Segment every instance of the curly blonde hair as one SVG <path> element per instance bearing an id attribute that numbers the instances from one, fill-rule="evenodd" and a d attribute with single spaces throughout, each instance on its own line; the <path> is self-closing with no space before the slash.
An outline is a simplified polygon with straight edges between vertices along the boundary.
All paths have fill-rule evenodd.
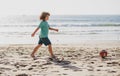
<path id="1" fill-rule="evenodd" d="M 46 21 L 45 20 L 45 19 L 47 15 L 50 16 L 50 13 L 46 12 L 42 12 L 41 17 L 40 15 L 40 20 Z"/>

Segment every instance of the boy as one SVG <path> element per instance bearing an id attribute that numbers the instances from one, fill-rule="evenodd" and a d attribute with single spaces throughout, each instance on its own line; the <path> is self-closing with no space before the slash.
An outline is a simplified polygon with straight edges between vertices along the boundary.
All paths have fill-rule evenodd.
<path id="1" fill-rule="evenodd" d="M 43 44 L 46 46 L 48 46 L 48 49 L 52 59 L 53 58 L 55 57 L 53 53 L 52 48 L 51 42 L 48 37 L 48 34 L 49 30 L 53 30 L 58 32 L 58 29 L 52 28 L 50 27 L 47 21 L 48 19 L 49 21 L 49 16 L 51 15 L 47 12 L 43 12 L 40 17 L 40 20 L 42 20 L 39 25 L 31 35 L 33 38 L 35 34 L 41 27 L 41 32 L 40 32 L 38 45 L 35 47 L 31 55 L 31 57 L 35 60 L 36 59 L 34 55 L 35 53 L 41 46 Z"/>

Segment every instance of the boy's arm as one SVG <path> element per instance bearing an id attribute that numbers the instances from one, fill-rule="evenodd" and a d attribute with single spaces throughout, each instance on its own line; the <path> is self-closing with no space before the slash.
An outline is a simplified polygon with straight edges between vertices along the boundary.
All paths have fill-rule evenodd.
<path id="1" fill-rule="evenodd" d="M 53 28 L 49 27 L 50 30 L 53 30 L 58 32 L 58 29 Z"/>
<path id="2" fill-rule="evenodd" d="M 39 27 L 37 27 L 33 33 L 31 35 L 33 38 L 35 34 L 39 29 Z"/>

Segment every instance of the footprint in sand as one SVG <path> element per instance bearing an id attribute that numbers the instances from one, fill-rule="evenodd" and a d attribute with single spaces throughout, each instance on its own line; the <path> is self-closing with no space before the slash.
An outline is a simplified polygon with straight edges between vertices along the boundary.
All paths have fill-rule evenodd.
<path id="1" fill-rule="evenodd" d="M 47 69 L 47 67 L 43 67 L 40 69 Z"/>
<path id="2" fill-rule="evenodd" d="M 50 71 L 53 72 L 57 72 L 58 73 L 60 71 Z"/>
<path id="3" fill-rule="evenodd" d="M 18 76 L 30 76 L 26 74 L 17 74 L 19 75 L 15 75 Z"/>
<path id="4" fill-rule="evenodd" d="M 94 64 L 94 62 L 91 62 L 91 64 Z"/>
<path id="5" fill-rule="evenodd" d="M 13 70 L 13 72 L 17 72 L 17 70 Z"/>
<path id="6" fill-rule="evenodd" d="M 116 71 L 108 71 L 108 73 L 116 73 Z"/>
<path id="7" fill-rule="evenodd" d="M 19 65 L 22 67 L 26 67 L 28 65 L 23 64 Z"/>
<path id="8" fill-rule="evenodd" d="M 99 65 L 98 67 L 103 67 L 103 65 Z"/>
<path id="9" fill-rule="evenodd" d="M 102 71 L 99 69 L 97 69 L 97 71 Z"/>
<path id="10" fill-rule="evenodd" d="M 69 74 L 63 73 L 63 75 L 67 75 Z"/>
<path id="11" fill-rule="evenodd" d="M 32 67 L 36 67 L 38 65 L 31 65 Z"/>
<path id="12" fill-rule="evenodd" d="M 18 63 L 18 62 L 13 65 L 17 68 L 24 67 L 28 66 L 29 65 L 22 63 Z"/>
<path id="13" fill-rule="evenodd" d="M 75 72 L 82 71 L 84 70 L 81 69 L 78 69 L 74 70 Z"/>
<path id="14" fill-rule="evenodd" d="M 92 69 L 88 69 L 88 71 L 95 71 Z"/>
<path id="15" fill-rule="evenodd" d="M 1 70 L 7 70 L 8 71 L 13 69 L 10 68 L 0 67 Z"/>
<path id="16" fill-rule="evenodd" d="M 28 68 L 28 70 L 32 70 L 34 68 L 30 67 L 32 68 Z"/>
<path id="17" fill-rule="evenodd" d="M 70 70 L 66 68 L 65 68 L 64 70 Z"/>

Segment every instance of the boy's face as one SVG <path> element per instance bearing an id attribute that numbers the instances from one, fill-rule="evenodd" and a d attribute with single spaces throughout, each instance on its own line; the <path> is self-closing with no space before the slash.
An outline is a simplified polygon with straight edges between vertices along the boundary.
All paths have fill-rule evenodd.
<path id="1" fill-rule="evenodd" d="M 46 21 L 49 20 L 49 15 L 47 15 L 45 19 Z"/>

